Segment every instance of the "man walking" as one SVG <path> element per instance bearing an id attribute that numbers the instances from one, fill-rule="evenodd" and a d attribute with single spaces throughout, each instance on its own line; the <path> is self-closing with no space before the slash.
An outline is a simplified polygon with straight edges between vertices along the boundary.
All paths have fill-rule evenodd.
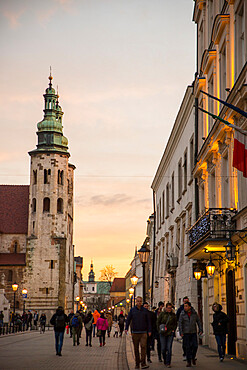
<path id="1" fill-rule="evenodd" d="M 227 325 L 229 320 L 228 316 L 223 312 L 222 311 L 222 306 L 219 304 L 215 302 L 212 306 L 213 312 L 214 310 L 213 318 L 212 327 L 213 325 L 213 330 L 217 344 L 219 357 L 221 362 L 224 360 L 226 347 L 226 334 L 228 333 L 228 329 Z"/>
<path id="2" fill-rule="evenodd" d="M 189 299 L 186 295 L 183 299 L 183 303 L 178 309 L 176 314 L 177 320 L 178 322 L 179 320 L 179 318 L 181 313 L 184 309 L 184 304 L 190 301 L 189 300 Z M 183 360 L 186 361 L 186 352 L 184 342 L 184 340 L 182 340 L 183 357 Z"/>
<path id="3" fill-rule="evenodd" d="M 161 353 L 161 346 L 159 333 L 160 332 L 156 331 L 156 334 L 155 334 L 157 342 L 157 350 L 158 354 L 159 362 L 162 362 Z M 156 316 L 156 318 L 157 320 L 162 311 L 164 307 L 164 302 L 160 301 L 158 304 L 158 307 L 155 312 Z"/>
<path id="4" fill-rule="evenodd" d="M 146 358 L 147 336 L 147 332 L 150 337 L 151 335 L 151 323 L 149 315 L 147 310 L 142 305 L 142 299 L 139 295 L 136 299 L 136 305 L 130 311 L 127 318 L 125 332 L 127 334 L 130 323 L 132 323 L 132 337 L 134 348 L 135 355 L 136 369 L 139 369 L 140 363 L 142 369 L 150 367 L 146 363 Z M 141 347 L 141 358 L 140 360 L 139 348 L 139 344 Z"/>
<path id="5" fill-rule="evenodd" d="M 187 367 L 192 367 L 191 363 L 196 366 L 196 355 L 198 347 L 197 332 L 197 324 L 199 329 L 199 335 L 201 335 L 203 331 L 201 322 L 198 315 L 195 310 L 191 306 L 191 302 L 186 302 L 184 305 L 184 309 L 181 313 L 179 319 L 179 330 L 180 334 L 183 339 L 186 351 Z"/>
<path id="6" fill-rule="evenodd" d="M 73 342 L 73 346 L 75 346 L 75 343 L 76 341 L 78 346 L 80 343 L 79 341 L 80 335 L 82 328 L 82 318 L 78 310 L 75 315 L 71 318 L 70 323 L 70 325 L 72 329 Z"/>
<path id="7" fill-rule="evenodd" d="M 65 328 L 68 321 L 68 317 L 67 316 L 64 312 L 63 307 L 59 306 L 56 311 L 56 312 L 52 317 L 50 321 L 51 324 L 54 325 L 55 339 L 55 343 L 56 355 L 61 356 L 62 356 L 61 352 L 62 350 L 64 335 Z"/>
<path id="8" fill-rule="evenodd" d="M 37 311 L 35 311 L 33 319 L 34 319 L 34 325 L 36 330 L 38 330 L 38 323 L 39 315 Z"/>
<path id="9" fill-rule="evenodd" d="M 157 328 L 159 332 L 160 336 L 161 347 L 161 351 L 163 355 L 164 361 L 164 363 L 169 369 L 171 366 L 172 345 L 175 332 L 177 325 L 177 320 L 176 316 L 174 312 L 172 312 L 172 305 L 171 303 L 167 303 L 165 312 L 162 312 L 159 316 L 157 322 Z"/>
<path id="10" fill-rule="evenodd" d="M 68 316 L 70 333 L 70 338 L 72 338 L 72 327 L 70 323 L 73 316 L 74 316 L 74 312 L 72 309 Z"/>

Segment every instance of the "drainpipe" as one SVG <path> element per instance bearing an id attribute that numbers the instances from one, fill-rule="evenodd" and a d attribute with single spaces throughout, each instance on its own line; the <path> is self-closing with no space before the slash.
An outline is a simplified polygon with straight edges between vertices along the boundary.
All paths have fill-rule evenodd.
<path id="1" fill-rule="evenodd" d="M 152 275 L 151 292 L 151 308 L 153 305 L 153 297 L 154 281 L 154 277 L 155 259 L 155 255 L 156 231 L 156 205 L 155 196 L 155 192 L 153 189 L 153 210 L 154 215 L 153 222 L 154 222 L 153 227 L 153 252 Z"/>

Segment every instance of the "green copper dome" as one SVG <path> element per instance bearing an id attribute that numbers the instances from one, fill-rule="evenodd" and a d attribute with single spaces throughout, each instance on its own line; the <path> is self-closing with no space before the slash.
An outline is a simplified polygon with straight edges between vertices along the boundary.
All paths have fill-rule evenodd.
<path id="1" fill-rule="evenodd" d="M 58 101 L 59 96 L 56 94 L 55 90 L 52 86 L 52 77 L 50 74 L 49 79 L 49 87 L 45 90 L 44 99 L 45 103 L 44 114 L 44 119 L 37 124 L 38 132 L 37 130 L 38 140 L 37 149 L 31 152 L 58 152 L 65 153 L 69 155 L 68 150 L 68 139 L 63 136 L 63 130 L 62 121 L 63 113 Z"/>

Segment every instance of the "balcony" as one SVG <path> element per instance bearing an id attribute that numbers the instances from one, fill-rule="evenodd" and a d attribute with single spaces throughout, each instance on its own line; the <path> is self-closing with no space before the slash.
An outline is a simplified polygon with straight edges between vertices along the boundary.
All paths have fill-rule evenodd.
<path id="1" fill-rule="evenodd" d="M 190 251 L 188 255 L 191 258 L 195 258 L 201 257 L 197 254 L 206 248 L 210 251 L 222 252 L 225 250 L 224 246 L 229 238 L 231 234 L 236 228 L 234 217 L 237 211 L 233 209 L 221 208 L 210 208 L 204 213 L 188 231 L 189 237 Z"/>

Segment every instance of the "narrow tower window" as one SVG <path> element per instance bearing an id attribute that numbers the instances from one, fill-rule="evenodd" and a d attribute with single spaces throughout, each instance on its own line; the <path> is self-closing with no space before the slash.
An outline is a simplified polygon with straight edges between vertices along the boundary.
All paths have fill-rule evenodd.
<path id="1" fill-rule="evenodd" d="M 36 212 L 36 198 L 33 198 L 32 203 L 32 212 Z"/>
<path id="2" fill-rule="evenodd" d="M 46 197 L 45 199 L 44 197 L 43 206 L 43 212 L 50 212 L 50 199 Z"/>
<path id="3" fill-rule="evenodd" d="M 37 184 L 37 170 L 33 170 L 33 184 Z"/>
<path id="4" fill-rule="evenodd" d="M 16 241 L 14 244 L 14 253 L 17 253 L 18 251 L 18 244 Z"/>
<path id="5" fill-rule="evenodd" d="M 46 170 L 45 168 L 44 173 L 44 184 L 49 184 L 50 182 L 51 170 L 50 169 Z"/>
<path id="6" fill-rule="evenodd" d="M 59 171 L 61 170 L 58 170 L 58 182 L 57 180 L 58 184 L 64 185 L 63 184 L 63 172 L 64 174 L 63 170 Z"/>
<path id="7" fill-rule="evenodd" d="M 63 213 L 63 199 L 62 198 L 58 198 L 57 203 L 57 213 Z"/>

